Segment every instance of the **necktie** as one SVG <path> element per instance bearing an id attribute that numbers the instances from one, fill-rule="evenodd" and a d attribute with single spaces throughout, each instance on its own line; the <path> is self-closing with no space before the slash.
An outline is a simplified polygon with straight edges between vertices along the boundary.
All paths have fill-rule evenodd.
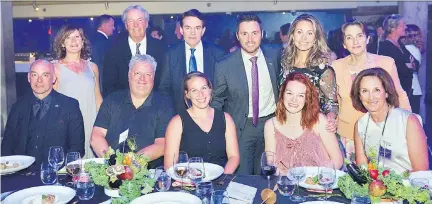
<path id="1" fill-rule="evenodd" d="M 257 60 L 257 56 L 250 58 L 250 60 L 252 63 L 252 68 L 251 72 L 252 78 L 252 104 L 253 118 L 253 122 L 254 126 L 257 126 L 258 122 L 259 112 L 259 88 Z"/>
<path id="2" fill-rule="evenodd" d="M 44 101 L 42 100 L 38 100 L 37 103 L 39 104 L 39 108 L 38 108 L 36 113 L 36 117 L 39 121 L 41 119 L 43 115 L 42 114 L 43 111 L 42 111 L 44 107 Z"/>
<path id="3" fill-rule="evenodd" d="M 139 48 L 141 44 L 142 43 L 137 43 L 136 46 L 136 55 L 141 55 Z"/>
<path id="4" fill-rule="evenodd" d="M 191 48 L 191 50 L 190 48 L 191 54 L 189 62 L 189 72 L 196 71 L 197 71 L 197 64 L 196 59 L 194 55 L 195 50 L 196 50 L 195 48 Z"/>

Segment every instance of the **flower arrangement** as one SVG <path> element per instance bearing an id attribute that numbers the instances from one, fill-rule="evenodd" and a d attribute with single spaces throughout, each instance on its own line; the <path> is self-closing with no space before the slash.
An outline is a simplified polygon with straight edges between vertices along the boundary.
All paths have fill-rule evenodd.
<path id="1" fill-rule="evenodd" d="M 135 152 L 136 148 L 135 138 L 126 140 L 123 146 L 123 151 L 118 150 L 114 151 L 111 147 L 104 153 L 105 164 L 99 164 L 93 161 L 85 163 L 85 170 L 89 172 L 95 184 L 110 189 L 119 189 L 120 198 L 113 198 L 111 203 L 116 204 L 130 203 L 134 199 L 142 195 L 153 191 L 153 187 L 155 183 L 154 179 L 150 178 L 150 173 L 147 168 L 147 165 L 149 160 L 145 155 L 133 153 Z M 127 142 L 128 152 L 124 151 Z"/>
<path id="2" fill-rule="evenodd" d="M 343 194 L 349 199 L 351 199 L 355 191 L 357 195 L 365 196 L 369 196 L 373 204 L 374 203 L 378 203 L 384 200 L 398 201 L 399 200 L 405 200 L 409 203 L 422 203 L 431 204 L 429 190 L 417 187 L 413 187 L 409 184 L 404 184 L 404 178 L 408 178 L 409 174 L 404 172 L 404 175 L 400 175 L 389 169 L 385 169 L 377 166 L 376 156 L 377 155 L 375 151 L 371 150 L 368 155 L 369 155 L 370 161 L 368 165 L 357 166 L 356 164 L 347 161 L 347 166 L 348 174 L 345 175 L 339 178 L 338 185 Z"/>

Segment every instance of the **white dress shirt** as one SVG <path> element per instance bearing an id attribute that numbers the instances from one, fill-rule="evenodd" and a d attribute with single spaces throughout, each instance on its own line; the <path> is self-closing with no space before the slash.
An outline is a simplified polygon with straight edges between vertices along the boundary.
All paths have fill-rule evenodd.
<path id="1" fill-rule="evenodd" d="M 136 49 L 137 45 L 136 45 L 137 43 L 132 40 L 130 36 L 128 38 L 129 48 L 130 46 L 132 56 L 134 56 L 136 53 Z M 140 54 L 146 54 L 147 40 L 146 35 L 141 42 L 138 43 L 141 43 L 140 48 L 139 46 Z"/>
<path id="2" fill-rule="evenodd" d="M 203 46 L 201 41 L 196 45 L 194 55 L 196 60 L 197 66 L 197 71 L 204 73 L 204 63 L 203 50 Z M 185 42 L 186 64 L 186 73 L 189 73 L 189 63 L 191 55 L 191 48 L 185 41 L 184 44 Z"/>
<path id="3" fill-rule="evenodd" d="M 260 48 L 255 56 L 257 57 L 258 76 L 259 84 L 259 117 L 267 116 L 275 112 L 276 106 L 273 89 L 269 72 L 265 58 Z M 244 65 L 248 83 L 249 97 L 249 112 L 248 117 L 253 117 L 252 100 L 252 63 L 250 60 L 253 56 L 250 55 L 241 50 L 242 57 Z"/>

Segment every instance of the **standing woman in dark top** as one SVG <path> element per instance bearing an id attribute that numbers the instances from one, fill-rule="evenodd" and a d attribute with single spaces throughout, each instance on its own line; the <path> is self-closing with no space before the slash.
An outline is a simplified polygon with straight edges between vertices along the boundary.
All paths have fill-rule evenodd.
<path id="1" fill-rule="evenodd" d="M 311 81 L 319 91 L 320 111 L 326 115 L 328 120 L 327 130 L 331 132 L 335 133 L 337 128 L 336 118 L 338 112 L 337 93 L 335 73 L 332 67 L 328 65 L 330 63 L 331 51 L 327 45 L 324 32 L 320 23 L 316 18 L 308 14 L 302 14 L 295 19 L 292 23 L 288 35 L 289 35 L 288 44 L 284 51 L 282 58 L 282 68 L 280 80 L 280 85 L 284 82 L 287 75 L 293 72 L 299 72 L 305 74 Z"/>
<path id="2" fill-rule="evenodd" d="M 402 88 L 405 90 L 411 103 L 412 99 L 412 85 L 413 71 L 415 70 L 415 66 L 416 60 L 411 56 L 409 52 L 405 47 L 400 41 L 400 37 L 405 36 L 405 32 L 406 26 L 403 19 L 400 15 L 396 14 L 392 14 L 385 19 L 383 25 L 384 33 L 382 37 L 385 39 L 380 43 L 380 47 L 377 54 L 381 55 L 388 56 L 394 59 Z"/>
<path id="3" fill-rule="evenodd" d="M 189 157 L 202 157 L 205 162 L 217 164 L 223 166 L 225 174 L 233 174 L 239 165 L 240 159 L 236 131 L 234 122 L 229 114 L 210 107 L 209 105 L 212 99 L 212 86 L 209 80 L 203 73 L 195 71 L 186 75 L 183 84 L 184 84 L 185 100 L 189 108 L 186 110 L 182 111 L 171 120 L 168 126 L 165 137 L 166 138 L 164 160 L 164 166 L 167 169 L 173 165 L 174 154 L 178 154 L 179 150 L 187 152 Z"/>

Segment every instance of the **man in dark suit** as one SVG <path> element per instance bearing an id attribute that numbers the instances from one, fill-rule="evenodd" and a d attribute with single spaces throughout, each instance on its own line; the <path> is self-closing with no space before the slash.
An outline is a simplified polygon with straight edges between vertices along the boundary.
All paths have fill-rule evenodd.
<path id="1" fill-rule="evenodd" d="M 180 22 L 180 31 L 184 37 L 184 41 L 168 50 L 165 56 L 162 68 L 161 78 L 161 82 L 158 89 L 160 93 L 171 96 L 176 110 L 178 112 L 185 109 L 186 107 L 184 99 L 183 82 L 184 76 L 191 71 L 198 71 L 202 72 L 213 82 L 215 66 L 217 60 L 223 57 L 224 53 L 223 50 L 210 43 L 204 42 L 201 39 L 205 32 L 205 24 L 202 14 L 195 8 L 184 13 Z"/>
<path id="2" fill-rule="evenodd" d="M 113 33 L 115 29 L 114 19 L 112 16 L 103 14 L 105 15 L 101 15 L 98 19 L 98 25 L 97 30 L 92 37 L 91 42 L 92 47 L 91 45 L 92 50 L 91 55 L 91 61 L 92 61 L 98 66 L 99 74 L 100 78 L 99 76 L 100 89 L 103 90 L 103 65 L 105 53 L 106 53 L 109 47 L 110 43 L 109 38 Z"/>
<path id="3" fill-rule="evenodd" d="M 138 5 L 128 7 L 123 13 L 122 19 L 129 34 L 119 34 L 113 45 L 105 55 L 103 79 L 104 95 L 105 96 L 115 91 L 128 88 L 128 65 L 131 57 L 137 54 L 148 54 L 155 58 L 158 64 L 161 65 L 166 48 L 161 41 L 155 39 L 150 36 L 146 36 L 146 30 L 148 26 L 149 16 L 148 11 Z M 157 70 L 155 78 L 155 85 L 158 85 L 160 80 L 160 71 Z"/>
<path id="4" fill-rule="evenodd" d="M 215 71 L 214 94 L 212 106 L 223 110 L 231 115 L 236 125 L 237 135 L 239 139 L 240 163 L 238 173 L 243 174 L 260 174 L 260 159 L 261 155 L 264 150 L 264 127 L 265 121 L 273 116 L 276 109 L 276 103 L 278 95 L 277 82 L 277 77 L 280 71 L 280 46 L 276 47 L 265 46 L 261 45 L 262 34 L 261 21 L 256 15 L 249 14 L 239 16 L 237 22 L 237 31 L 236 35 L 241 45 L 241 49 L 235 51 L 223 58 L 216 64 Z"/>
<path id="5" fill-rule="evenodd" d="M 84 156 L 84 131 L 83 118 L 79 106 L 78 101 L 74 99 L 61 94 L 53 90 L 53 84 L 55 81 L 54 67 L 50 62 L 43 60 L 38 60 L 31 64 L 28 79 L 32 88 L 32 92 L 24 96 L 14 104 L 9 115 L 5 129 L 4 136 L 1 146 L 1 156 L 14 155 L 27 155 L 35 157 L 36 161 L 35 164 L 38 165 L 47 159 L 50 146 L 62 146 L 65 153 L 70 152 L 78 152 Z"/>

